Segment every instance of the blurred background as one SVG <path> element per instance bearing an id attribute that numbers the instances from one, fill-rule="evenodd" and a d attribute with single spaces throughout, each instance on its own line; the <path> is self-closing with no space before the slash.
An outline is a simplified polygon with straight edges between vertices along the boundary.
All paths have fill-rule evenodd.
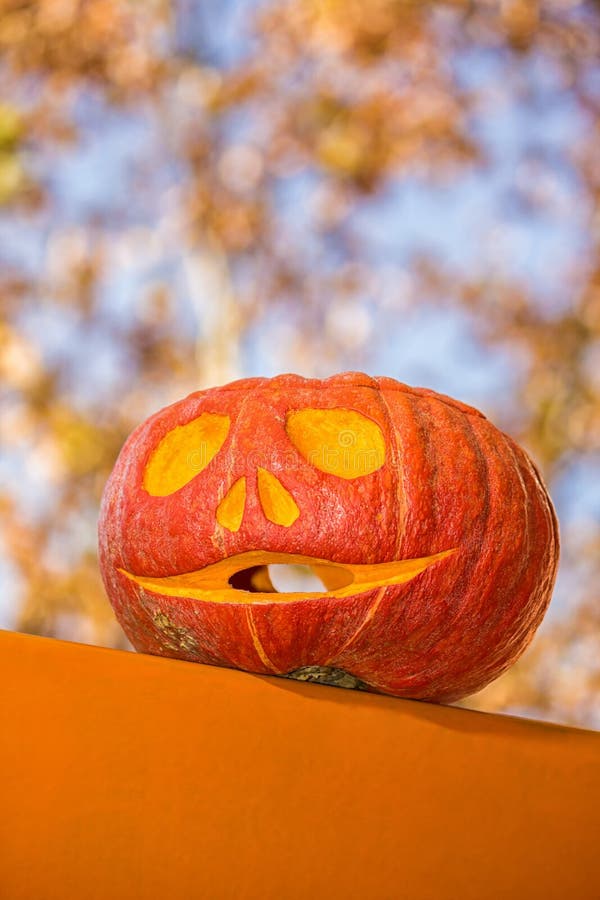
<path id="1" fill-rule="evenodd" d="M 191 391 L 243 375 L 271 375 L 284 370 L 319 376 L 357 368 L 446 392 L 476 406 L 527 447 L 544 472 L 562 522 L 563 556 L 555 600 L 534 642 L 517 667 L 463 705 L 600 728 L 600 3 L 589 0 L 420 0 L 218 0 L 0 0 L 0 627 L 110 646 L 127 647 L 103 592 L 96 564 L 96 520 L 102 488 L 126 434 L 148 414 Z"/>

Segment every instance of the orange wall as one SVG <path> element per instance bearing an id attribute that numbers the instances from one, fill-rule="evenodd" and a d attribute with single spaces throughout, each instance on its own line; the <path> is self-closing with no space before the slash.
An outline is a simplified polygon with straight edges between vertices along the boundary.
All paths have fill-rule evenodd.
<path id="1" fill-rule="evenodd" d="M 188 898 L 251 900 L 346 900 L 534 898 L 600 898 L 600 735 L 514 719 L 422 704 L 83 646 L 0 632 L 0 897 L 10 900 Z"/>

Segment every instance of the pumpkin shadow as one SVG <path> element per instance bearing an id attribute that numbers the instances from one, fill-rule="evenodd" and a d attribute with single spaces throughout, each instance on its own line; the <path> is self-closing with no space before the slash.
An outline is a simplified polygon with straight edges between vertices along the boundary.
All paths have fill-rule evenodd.
<path id="1" fill-rule="evenodd" d="M 417 700 L 396 698 L 366 691 L 315 683 L 293 681 L 284 676 L 258 675 L 253 674 L 248 676 L 257 679 L 274 690 L 284 691 L 314 703 L 332 703 L 352 709 L 375 711 L 379 710 L 387 715 L 391 714 L 400 719 L 407 718 L 445 730 L 463 734 L 484 735 L 489 739 L 521 739 L 528 742 L 537 741 L 547 743 L 549 739 L 563 741 L 585 734 L 595 737 L 596 732 L 512 715 L 487 712 Z"/>

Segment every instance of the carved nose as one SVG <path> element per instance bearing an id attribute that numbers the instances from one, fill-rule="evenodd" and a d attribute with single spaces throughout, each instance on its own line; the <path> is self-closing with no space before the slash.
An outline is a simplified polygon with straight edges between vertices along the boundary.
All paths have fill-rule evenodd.
<path id="1" fill-rule="evenodd" d="M 295 500 L 274 474 L 265 469 L 258 467 L 257 474 L 258 494 L 265 515 L 272 523 L 287 527 L 291 526 L 299 516 L 300 512 Z"/>
<path id="2" fill-rule="evenodd" d="M 263 468 L 257 467 L 257 482 L 258 494 L 262 509 L 267 519 L 273 523 L 285 527 L 291 526 L 299 516 L 300 512 L 295 500 L 275 475 Z M 246 479 L 243 475 L 230 488 L 217 507 L 216 516 L 218 523 L 232 532 L 237 532 L 241 525 L 245 509 L 246 499 Z"/>
<path id="3" fill-rule="evenodd" d="M 216 512 L 216 518 L 218 523 L 225 528 L 232 532 L 237 532 L 241 525 L 245 508 L 246 498 L 246 478 L 242 477 L 235 481 L 218 505 Z"/>

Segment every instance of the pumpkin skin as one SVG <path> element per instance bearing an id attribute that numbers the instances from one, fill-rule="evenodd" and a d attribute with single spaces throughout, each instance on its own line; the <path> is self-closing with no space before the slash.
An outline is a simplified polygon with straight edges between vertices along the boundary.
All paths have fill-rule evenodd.
<path id="1" fill-rule="evenodd" d="M 527 647 L 549 604 L 556 573 L 559 542 L 556 516 L 540 476 L 526 453 L 475 409 L 432 391 L 358 373 L 345 373 L 320 381 L 293 375 L 249 379 L 192 394 L 152 416 L 132 433 L 122 450 L 105 489 L 99 522 L 100 564 L 107 593 L 125 633 L 138 651 L 208 664 L 351 686 L 402 697 L 448 703 L 479 690 L 509 667 Z M 262 590 L 264 565 L 290 560 L 320 563 L 332 583 L 320 593 L 288 594 Z"/>

